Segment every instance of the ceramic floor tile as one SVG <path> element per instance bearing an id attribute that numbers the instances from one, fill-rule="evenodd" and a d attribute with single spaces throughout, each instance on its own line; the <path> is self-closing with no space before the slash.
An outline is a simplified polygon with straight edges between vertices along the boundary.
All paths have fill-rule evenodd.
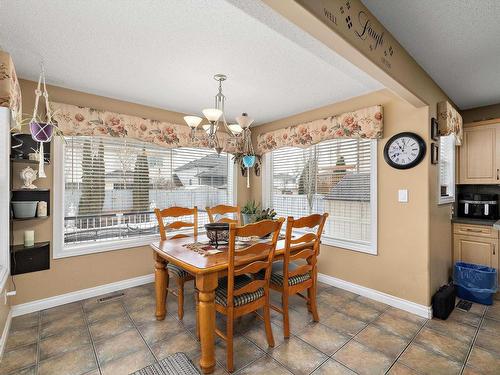
<path id="1" fill-rule="evenodd" d="M 399 360 L 401 363 L 418 372 L 423 374 L 436 375 L 457 375 L 460 373 L 462 365 L 460 363 L 453 361 L 446 357 L 437 354 L 418 345 L 412 343 L 401 356 Z"/>
<path id="2" fill-rule="evenodd" d="M 475 345 L 479 347 L 487 350 L 495 354 L 500 357 L 500 334 L 491 331 L 480 329 L 476 338 Z"/>
<path id="3" fill-rule="evenodd" d="M 415 323 L 419 325 L 423 325 L 426 321 L 426 319 L 418 316 L 416 315 L 400 309 L 392 307 L 391 307 L 387 309 L 386 313 L 392 316 L 403 319 Z"/>
<path id="4" fill-rule="evenodd" d="M 154 357 L 148 349 L 143 349 L 127 355 L 121 358 L 114 360 L 108 362 L 101 366 L 102 375 L 108 375 L 129 374 L 154 363 L 155 361 Z"/>
<path id="5" fill-rule="evenodd" d="M 299 339 L 294 337 L 293 337 L 271 351 L 271 356 L 290 370 L 297 375 L 308 374 L 310 373 L 328 359 L 328 357 L 310 345 Z"/>
<path id="6" fill-rule="evenodd" d="M 346 315 L 339 312 L 335 312 L 327 318 L 322 320 L 322 324 L 334 329 L 351 335 L 355 335 L 364 328 L 367 324 L 364 322 L 351 317 Z"/>
<path id="7" fill-rule="evenodd" d="M 347 367 L 362 375 L 365 374 L 369 375 L 384 374 L 390 367 L 394 360 L 382 353 L 369 348 L 355 341 L 351 341 L 347 344 L 334 355 L 333 358 Z"/>
<path id="8" fill-rule="evenodd" d="M 485 318 L 483 321 L 480 329 L 488 332 L 494 334 L 500 335 L 500 321 L 494 320 L 489 318 Z"/>
<path id="9" fill-rule="evenodd" d="M 97 368 L 97 364 L 95 360 L 95 356 L 91 346 L 90 346 L 70 352 L 68 352 L 60 356 L 52 357 L 39 363 L 39 375 L 76 375 L 85 374 Z"/>
<path id="10" fill-rule="evenodd" d="M 146 307 L 145 305 L 143 309 L 131 312 L 129 312 L 129 315 L 135 323 L 136 325 L 140 325 L 144 324 L 148 322 L 152 322 L 156 321 L 155 312 L 156 308 L 154 304 L 151 305 L 147 306 Z"/>
<path id="11" fill-rule="evenodd" d="M 17 347 L 23 346 L 29 344 L 36 343 L 38 339 L 38 325 L 33 327 L 14 330 L 10 330 L 8 338 L 6 344 L 6 351 L 11 350 Z"/>
<path id="12" fill-rule="evenodd" d="M 297 310 L 290 309 L 289 314 L 290 330 L 292 334 L 296 333 L 312 322 L 312 315 L 306 313 L 295 311 Z M 273 310 L 271 312 L 271 321 L 278 325 L 283 326 L 283 315 Z"/>
<path id="13" fill-rule="evenodd" d="M 41 337 L 44 338 L 54 334 L 59 333 L 65 330 L 78 328 L 83 327 L 86 325 L 83 313 L 82 311 L 75 311 L 67 314 L 63 317 L 43 323 L 42 322 Z"/>
<path id="14" fill-rule="evenodd" d="M 2 375 L 7 374 L 17 369 L 22 369 L 30 366 L 36 363 L 36 359 L 37 351 L 36 344 L 31 345 L 12 350 L 4 353 L 3 357 L 0 363 L 0 374 Z"/>
<path id="15" fill-rule="evenodd" d="M 355 336 L 355 340 L 372 349 L 377 350 L 392 358 L 396 358 L 404 349 L 408 343 L 409 340 L 397 335 L 395 335 L 380 328 L 374 325 L 370 325 L 362 330 L 359 334 Z"/>
<path id="16" fill-rule="evenodd" d="M 15 372 L 8 374 L 11 375 L 37 375 L 36 366 L 31 366 L 33 367 L 26 368 L 18 371 L 13 371 Z"/>
<path id="17" fill-rule="evenodd" d="M 50 357 L 74 350 L 81 347 L 90 345 L 91 341 L 86 327 L 77 329 L 67 330 L 48 337 L 40 341 L 40 361 Z"/>
<path id="18" fill-rule="evenodd" d="M 312 375 L 356 375 L 356 373 L 346 367 L 333 359 L 329 359 L 311 374 Z"/>
<path id="19" fill-rule="evenodd" d="M 483 373 L 478 370 L 473 368 L 469 366 L 466 366 L 462 374 L 465 375 L 484 375 Z"/>
<path id="20" fill-rule="evenodd" d="M 477 303 L 473 303 L 470 310 L 468 311 L 471 313 L 481 316 L 483 315 L 487 307 L 487 306 L 480 304 Z"/>
<path id="21" fill-rule="evenodd" d="M 29 328 L 36 326 L 38 326 L 40 313 L 38 312 L 33 312 L 35 313 L 26 314 L 12 318 L 12 320 L 10 330 L 12 331 L 20 329 L 24 329 Z"/>
<path id="22" fill-rule="evenodd" d="M 476 332 L 476 328 L 469 325 L 454 321 L 450 320 L 445 320 L 433 319 L 426 322 L 426 328 L 432 329 L 454 339 L 468 343 L 472 341 Z"/>
<path id="23" fill-rule="evenodd" d="M 272 350 L 268 345 L 267 339 L 265 331 L 264 324 L 262 321 L 259 321 L 254 323 L 252 327 L 244 332 L 244 336 L 255 344 L 261 349 L 265 351 Z M 284 340 L 282 327 L 279 326 L 272 323 L 271 325 L 273 333 L 274 342 L 276 347 L 283 343 Z"/>
<path id="24" fill-rule="evenodd" d="M 128 312 L 134 311 L 142 309 L 146 306 L 147 306 L 151 305 L 155 303 L 155 297 L 152 295 L 148 294 L 146 295 L 131 297 L 127 297 L 123 299 L 123 303 L 125 307 Z"/>
<path id="25" fill-rule="evenodd" d="M 424 327 L 419 333 L 415 339 L 414 342 L 439 354 L 449 357 L 454 360 L 461 363 L 464 361 L 468 353 L 470 346 L 469 344 L 444 335 L 436 331 Z"/>
<path id="26" fill-rule="evenodd" d="M 493 319 L 500 320 L 500 302 L 495 301 L 493 305 L 487 307 L 486 316 Z"/>
<path id="27" fill-rule="evenodd" d="M 248 340 L 240 336 L 236 336 L 233 341 L 233 358 L 234 370 L 236 371 L 240 369 L 264 355 L 264 352 Z M 222 341 L 216 345 L 216 359 L 225 369 L 227 365 L 226 344 L 224 341 Z"/>
<path id="28" fill-rule="evenodd" d="M 179 352 L 189 353 L 192 352 L 199 351 L 199 342 L 192 337 L 191 335 L 184 331 L 169 336 L 164 340 L 151 345 L 151 348 L 157 359 L 160 360 L 166 357 L 171 354 Z"/>
<path id="29" fill-rule="evenodd" d="M 254 375 L 258 374 L 275 375 L 292 375 L 292 373 L 285 368 L 272 358 L 268 356 L 264 356 L 237 372 L 238 375 Z"/>
<path id="30" fill-rule="evenodd" d="M 184 331 L 184 327 L 174 318 L 168 315 L 163 321 L 156 321 L 148 323 L 138 327 L 139 330 L 144 338 L 148 344 L 153 344 L 157 342 L 165 339 L 182 331 Z"/>
<path id="31" fill-rule="evenodd" d="M 372 321 L 381 314 L 381 312 L 365 304 L 361 303 L 356 300 L 353 300 L 344 305 L 341 310 L 345 314 L 354 318 L 368 323 Z"/>
<path id="32" fill-rule="evenodd" d="M 126 314 L 122 315 L 123 316 L 114 317 L 104 320 L 100 320 L 89 325 L 90 330 L 92 334 L 93 340 L 97 341 L 114 336 L 130 329 L 135 328 L 133 324 Z"/>
<path id="33" fill-rule="evenodd" d="M 339 293 L 338 290 L 328 290 L 322 292 L 318 294 L 317 299 L 318 297 L 318 303 L 323 303 L 327 304 L 332 307 L 338 309 L 340 308 L 348 302 L 356 297 L 356 295 L 351 296 L 351 295 L 343 293 Z"/>
<path id="34" fill-rule="evenodd" d="M 72 303 L 62 305 L 52 308 L 41 311 L 42 324 L 53 320 L 62 318 L 66 316 L 71 313 L 78 312 L 82 312 L 82 305 L 80 301 Z"/>
<path id="35" fill-rule="evenodd" d="M 389 332 L 403 337 L 407 339 L 411 339 L 418 331 L 421 327 L 421 323 L 412 322 L 406 319 L 396 316 L 392 314 L 385 313 L 375 320 L 373 324 Z"/>
<path id="36" fill-rule="evenodd" d="M 339 349 L 344 344 L 351 339 L 351 336 L 340 332 L 321 324 L 317 323 L 308 326 L 297 334 L 299 338 L 318 349 L 329 356 Z"/>
<path id="37" fill-rule="evenodd" d="M 93 306 L 90 308 L 85 310 L 87 317 L 88 322 L 91 323 L 101 320 L 109 319 L 114 318 L 125 315 L 125 311 L 121 303 L 122 302 L 115 301 L 103 303 Z"/>
<path id="38" fill-rule="evenodd" d="M 150 295 L 154 296 L 155 290 L 154 283 L 150 283 L 148 284 L 142 285 L 123 290 L 121 291 L 125 293 L 125 295 L 124 299 L 129 298 L 131 298 L 146 295 Z"/>
<path id="39" fill-rule="evenodd" d="M 473 368 L 483 374 L 488 375 L 486 374 L 496 375 L 500 373 L 500 357 L 490 352 L 479 347 L 475 346 L 472 351 L 468 360 L 467 365 Z"/>
<path id="40" fill-rule="evenodd" d="M 108 362 L 125 356 L 140 350 L 147 349 L 146 345 L 136 329 L 132 329 L 112 337 L 95 343 L 96 351 L 98 359 L 101 365 L 103 365 Z"/>
<path id="41" fill-rule="evenodd" d="M 379 311 L 380 312 L 387 310 L 390 306 L 385 304 L 363 296 L 357 296 L 355 300 Z"/>
<path id="42" fill-rule="evenodd" d="M 391 368 L 388 373 L 388 375 L 418 375 L 418 373 L 417 372 L 402 364 L 398 362 L 396 362 Z"/>
<path id="43" fill-rule="evenodd" d="M 457 309 L 454 309 L 452 313 L 450 315 L 448 319 L 454 321 L 460 322 L 461 323 L 468 324 L 475 327 L 478 327 L 481 320 L 481 316 L 479 316 L 473 313 L 469 312 L 464 312 Z"/>

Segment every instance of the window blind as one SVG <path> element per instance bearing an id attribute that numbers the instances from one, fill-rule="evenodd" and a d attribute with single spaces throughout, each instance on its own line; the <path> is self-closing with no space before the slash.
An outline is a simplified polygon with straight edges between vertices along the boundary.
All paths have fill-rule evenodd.
<path id="1" fill-rule="evenodd" d="M 134 140 L 106 137 L 88 137 L 75 136 L 65 137 L 64 158 L 64 245 L 74 245 L 88 242 L 105 241 L 142 236 L 157 233 L 157 219 L 153 212 L 156 207 L 161 209 L 172 206 L 198 207 L 200 228 L 209 221 L 205 211 L 205 207 L 220 204 L 232 204 L 233 190 L 232 162 L 229 155 L 223 153 L 219 156 L 214 150 L 189 148 L 167 149 L 152 144 Z"/>
<path id="2" fill-rule="evenodd" d="M 455 181 L 454 183 L 455 155 L 455 135 L 450 135 L 448 136 L 441 136 L 439 142 L 439 173 L 440 197 L 454 199 L 454 189 Z"/>
<path id="3" fill-rule="evenodd" d="M 325 227 L 324 235 L 333 239 L 365 245 L 370 245 L 372 241 L 372 224 L 371 185 L 373 180 L 371 154 L 377 142 L 370 140 L 336 139 L 322 142 L 307 149 L 293 148 L 284 148 L 273 151 L 271 155 L 271 173 L 267 175 L 271 177 L 270 204 L 280 216 L 290 216 L 299 217 L 311 214 L 328 212 L 330 216 Z"/>

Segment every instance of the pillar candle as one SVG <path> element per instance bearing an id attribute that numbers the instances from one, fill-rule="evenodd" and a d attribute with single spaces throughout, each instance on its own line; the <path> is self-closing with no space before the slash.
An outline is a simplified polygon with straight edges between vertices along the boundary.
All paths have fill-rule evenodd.
<path id="1" fill-rule="evenodd" d="M 25 231 L 24 232 L 24 245 L 25 247 L 29 247 L 34 246 L 34 230 L 27 230 Z"/>

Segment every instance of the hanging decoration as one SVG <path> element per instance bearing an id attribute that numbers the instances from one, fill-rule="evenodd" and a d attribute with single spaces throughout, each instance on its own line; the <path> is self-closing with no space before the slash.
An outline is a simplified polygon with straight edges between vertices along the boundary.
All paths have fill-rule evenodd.
<path id="1" fill-rule="evenodd" d="M 246 168 L 247 182 L 247 188 L 251 187 L 250 186 L 250 168 L 254 167 L 257 161 L 257 158 L 254 151 L 252 143 L 250 127 L 254 120 L 252 118 L 248 117 L 247 113 L 242 113 L 242 115 L 236 118 L 236 120 L 242 129 L 242 163 L 244 168 Z"/>
<path id="2" fill-rule="evenodd" d="M 439 136 L 445 136 L 453 134 L 455 137 L 455 143 L 458 147 L 462 144 L 463 132 L 463 120 L 461 116 L 455 108 L 447 101 L 439 102 L 437 106 L 438 118 L 438 130 Z"/>
<path id="3" fill-rule="evenodd" d="M 29 127 L 32 138 L 39 143 L 39 147 L 38 151 L 39 157 L 39 170 L 38 172 L 39 178 L 45 178 L 46 176 L 44 169 L 44 143 L 50 142 L 53 136 L 55 126 L 52 120 L 52 112 L 49 103 L 49 95 L 46 87 L 45 74 L 43 63 L 41 63 L 40 73 L 37 88 L 35 91 L 35 103 L 32 117 L 29 123 Z M 41 96 L 43 95 L 46 109 L 46 121 L 45 123 L 38 121 L 38 105 Z"/>

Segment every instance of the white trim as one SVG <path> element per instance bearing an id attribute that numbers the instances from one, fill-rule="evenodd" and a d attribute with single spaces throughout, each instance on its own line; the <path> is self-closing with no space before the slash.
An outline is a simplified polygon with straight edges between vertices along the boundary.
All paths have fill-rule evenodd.
<path id="1" fill-rule="evenodd" d="M 389 305 L 406 311 L 427 319 L 432 319 L 432 307 L 423 305 L 397 297 L 366 287 L 327 275 L 323 274 L 318 274 L 318 281 L 328 284 L 363 296 Z"/>
<path id="2" fill-rule="evenodd" d="M 378 190 L 378 162 L 377 158 L 378 152 L 378 143 L 377 139 L 373 139 L 371 143 L 371 168 L 370 175 L 371 175 L 370 182 L 370 194 L 371 216 L 371 232 L 370 251 L 366 252 L 374 255 L 378 254 Z"/>
<path id="3" fill-rule="evenodd" d="M 64 239 L 64 142 L 58 137 L 54 137 L 53 141 L 54 149 L 52 160 L 53 168 L 53 196 L 54 198 L 52 214 L 53 220 L 53 242 L 52 240 L 53 258 L 56 259 L 61 258 L 65 256 Z"/>
<path id="4" fill-rule="evenodd" d="M 95 287 L 80 290 L 60 295 L 34 301 L 12 306 L 11 308 L 12 316 L 14 317 L 42 310 L 73 302 L 90 298 L 124 289 L 133 287 L 153 282 L 154 280 L 154 274 L 150 274 L 141 276 Z"/>
<path id="5" fill-rule="evenodd" d="M 455 182 L 456 182 L 455 176 L 456 166 L 456 153 L 455 136 L 453 135 L 449 135 L 453 141 L 453 154 L 450 158 L 452 165 L 450 168 L 450 195 L 446 196 L 441 196 L 441 166 L 442 158 L 440 157 L 440 153 L 442 148 L 441 139 L 443 137 L 440 137 L 438 146 L 439 148 L 438 152 L 439 158 L 438 165 L 437 163 L 438 169 L 438 181 L 437 185 L 438 193 L 437 191 L 438 201 L 438 205 L 443 205 L 453 203 L 455 202 L 456 190 L 456 186 Z"/>
<path id="6" fill-rule="evenodd" d="M 10 151 L 10 130 L 14 125 L 11 110 L 5 107 L 0 107 L 0 181 L 2 181 L 0 185 L 0 279 L 1 281 L 0 290 L 4 289 L 7 278 L 10 273 L 10 243 L 11 245 L 9 225 L 10 214 Z"/>
<path id="7" fill-rule="evenodd" d="M 271 201 L 272 187 L 270 182 L 273 180 L 271 179 L 272 173 L 272 159 L 271 155 L 273 153 L 269 152 L 263 155 L 263 160 L 261 174 L 262 175 L 261 182 L 261 193 L 262 207 L 271 207 Z"/>
<path id="8" fill-rule="evenodd" d="M 0 340 L 0 359 L 3 358 L 4 351 L 5 349 L 6 343 L 10 329 L 12 318 L 12 309 L 10 309 L 8 314 L 6 320 L 2 334 Z"/>

